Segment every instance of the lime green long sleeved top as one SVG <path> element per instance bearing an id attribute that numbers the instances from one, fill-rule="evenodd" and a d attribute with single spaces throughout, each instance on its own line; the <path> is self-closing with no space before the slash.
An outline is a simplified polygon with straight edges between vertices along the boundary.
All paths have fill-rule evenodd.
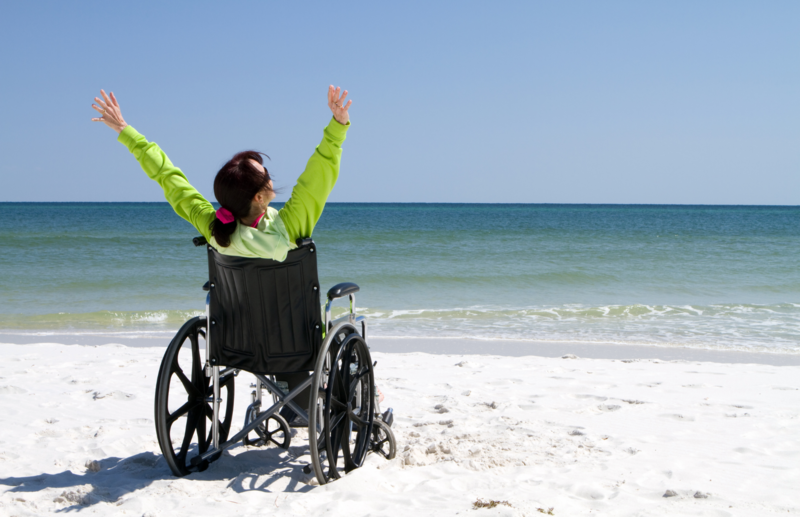
<path id="1" fill-rule="evenodd" d="M 322 140 L 311 157 L 293 189 L 291 197 L 280 211 L 270 207 L 255 229 L 238 223 L 229 247 L 220 247 L 210 233 L 210 224 L 216 216 L 214 207 L 189 182 L 181 170 L 173 165 L 169 159 L 156 143 L 148 141 L 130 125 L 124 128 L 118 138 L 136 158 L 147 175 L 161 186 L 167 200 L 178 215 L 192 224 L 220 253 L 236 256 L 269 258 L 280 261 L 284 261 L 289 250 L 297 247 L 295 241 L 299 238 L 310 237 L 338 177 L 343 142 L 350 124 L 344 125 L 332 119 L 324 131 Z"/>

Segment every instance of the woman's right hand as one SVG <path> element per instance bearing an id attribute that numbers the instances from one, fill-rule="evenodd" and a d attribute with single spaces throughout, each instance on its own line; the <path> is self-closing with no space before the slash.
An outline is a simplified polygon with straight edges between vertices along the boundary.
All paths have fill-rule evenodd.
<path id="1" fill-rule="evenodd" d="M 331 84 L 328 91 L 328 105 L 332 112 L 334 117 L 340 124 L 345 125 L 349 122 L 349 115 L 348 110 L 352 103 L 350 99 L 345 105 L 344 102 L 348 94 L 346 89 L 342 94 L 340 86 L 335 88 Z"/>
<path id="2" fill-rule="evenodd" d="M 90 119 L 93 121 L 105 123 L 109 127 L 120 133 L 127 125 L 122 116 L 119 105 L 112 91 L 110 97 L 101 89 L 102 100 L 97 97 L 93 100 L 99 105 L 92 104 L 92 108 L 99 112 L 102 116 Z"/>

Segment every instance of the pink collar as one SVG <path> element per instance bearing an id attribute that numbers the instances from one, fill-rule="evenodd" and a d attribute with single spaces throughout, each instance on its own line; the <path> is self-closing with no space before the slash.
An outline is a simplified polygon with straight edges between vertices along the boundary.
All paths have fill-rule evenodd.
<path id="1" fill-rule="evenodd" d="M 260 215 L 251 226 L 253 228 L 257 228 L 258 225 L 261 219 L 264 217 L 265 213 L 264 213 Z"/>

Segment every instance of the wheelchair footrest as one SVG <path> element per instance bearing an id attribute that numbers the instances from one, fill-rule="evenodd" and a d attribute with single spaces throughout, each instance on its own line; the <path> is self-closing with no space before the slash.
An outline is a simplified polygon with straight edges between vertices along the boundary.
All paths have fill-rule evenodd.
<path id="1" fill-rule="evenodd" d="M 381 418 L 387 426 L 391 427 L 393 422 L 393 410 L 394 409 L 390 408 L 381 415 Z"/>

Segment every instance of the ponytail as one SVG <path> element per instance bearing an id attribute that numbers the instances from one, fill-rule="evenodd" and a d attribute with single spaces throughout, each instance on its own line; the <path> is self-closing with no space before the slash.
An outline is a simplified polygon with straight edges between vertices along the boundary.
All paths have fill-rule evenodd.
<path id="1" fill-rule="evenodd" d="M 224 223 L 219 219 L 215 217 L 212 221 L 210 225 L 211 234 L 214 238 L 217 244 L 222 247 L 226 247 L 230 246 L 230 237 L 235 232 L 238 222 L 235 220 L 229 223 Z"/>

